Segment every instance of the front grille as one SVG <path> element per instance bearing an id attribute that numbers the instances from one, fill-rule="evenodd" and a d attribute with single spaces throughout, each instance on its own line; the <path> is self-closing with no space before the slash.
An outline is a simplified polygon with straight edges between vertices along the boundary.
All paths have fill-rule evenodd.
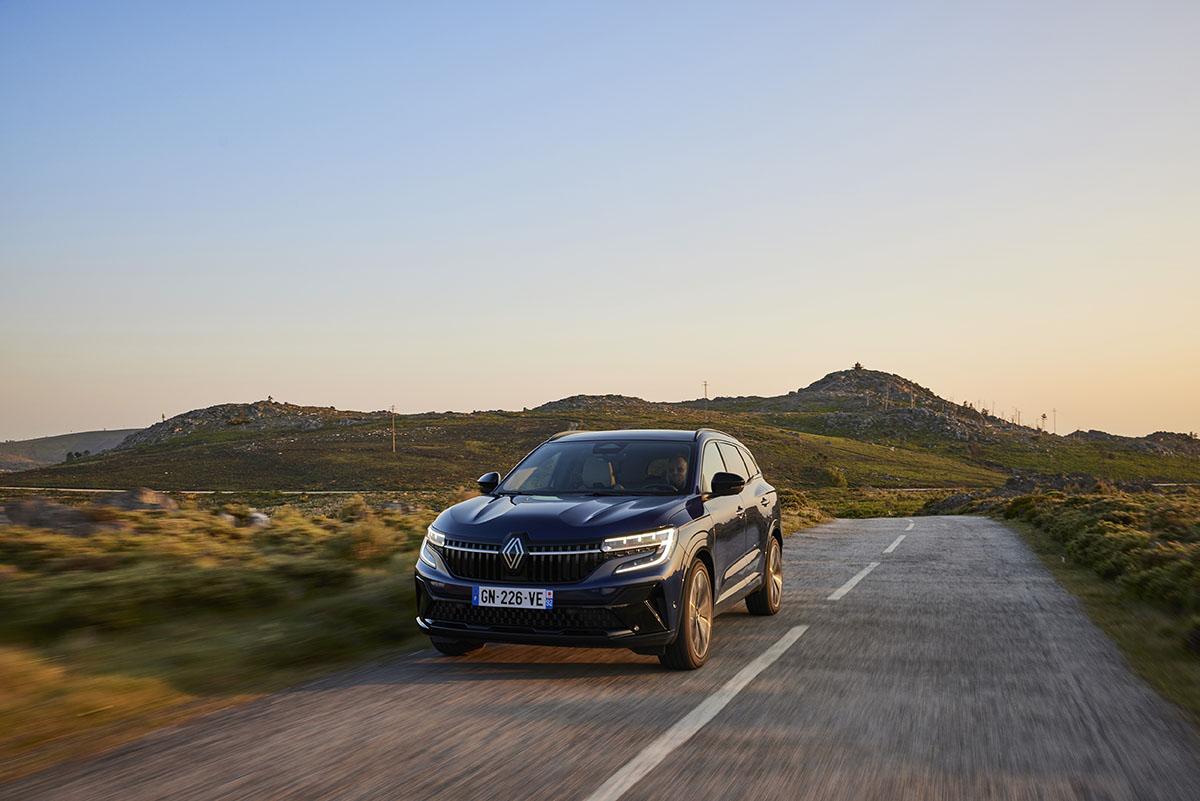
<path id="1" fill-rule="evenodd" d="M 448 569 L 456 577 L 477 581 L 547 584 L 572 583 L 582 581 L 597 569 L 611 555 L 600 552 L 597 544 L 565 545 L 529 545 L 516 571 L 510 570 L 500 550 L 502 546 L 448 539 L 439 550 Z"/>
<path id="2" fill-rule="evenodd" d="M 495 628 L 547 631 L 598 632 L 625 628 L 620 619 L 608 608 L 568 607 L 540 610 L 513 609 L 490 607 L 476 607 L 469 604 L 440 600 L 432 602 L 425 616 L 429 620 L 439 623 L 461 624 L 465 626 L 484 626 Z"/>

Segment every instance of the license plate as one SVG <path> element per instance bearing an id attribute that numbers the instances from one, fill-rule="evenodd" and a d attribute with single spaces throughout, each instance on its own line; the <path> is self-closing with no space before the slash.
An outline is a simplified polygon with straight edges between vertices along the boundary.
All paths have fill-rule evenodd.
<path id="1" fill-rule="evenodd" d="M 473 586 L 472 597 L 472 605 L 477 606 L 548 610 L 553 608 L 553 590 L 545 589 L 511 588 L 479 586 Z"/>

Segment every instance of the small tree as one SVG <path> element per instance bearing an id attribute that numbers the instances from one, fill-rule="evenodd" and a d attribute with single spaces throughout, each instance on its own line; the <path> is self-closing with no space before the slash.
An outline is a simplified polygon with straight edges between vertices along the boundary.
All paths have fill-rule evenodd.
<path id="1" fill-rule="evenodd" d="M 859 362 L 856 361 L 853 367 L 854 370 L 859 371 L 864 369 L 863 365 Z"/>

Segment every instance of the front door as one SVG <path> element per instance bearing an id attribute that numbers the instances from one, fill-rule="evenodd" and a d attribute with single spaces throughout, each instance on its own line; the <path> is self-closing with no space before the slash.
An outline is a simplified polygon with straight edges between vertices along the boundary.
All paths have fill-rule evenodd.
<path id="1" fill-rule="evenodd" d="M 725 576 L 744 553 L 745 533 L 744 505 L 740 496 L 707 497 L 703 504 L 712 521 L 714 570 L 715 597 L 719 598 L 724 587 L 731 584 L 739 571 Z M 705 445 L 701 460 L 700 491 L 706 495 L 711 492 L 711 479 L 717 472 L 728 472 L 715 442 L 711 441 Z"/>
<path id="2" fill-rule="evenodd" d="M 750 482 L 751 471 L 743 458 L 739 449 L 731 443 L 719 442 L 718 446 L 726 467 L 726 471 L 740 476 L 747 484 L 740 495 L 738 504 L 742 511 L 742 543 L 739 556 L 748 554 L 760 545 L 760 540 L 758 535 L 757 512 L 754 506 L 758 501 L 754 494 L 754 489 Z M 748 564 L 752 567 L 758 565 L 757 561 L 753 560 Z M 739 569 L 739 573 L 745 572 Z"/>

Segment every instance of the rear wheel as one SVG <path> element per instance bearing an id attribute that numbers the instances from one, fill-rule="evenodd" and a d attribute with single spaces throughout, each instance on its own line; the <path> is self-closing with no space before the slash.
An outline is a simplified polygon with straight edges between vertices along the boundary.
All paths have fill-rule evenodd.
<path id="1" fill-rule="evenodd" d="M 782 568 L 781 547 L 777 538 L 771 535 L 767 549 L 766 570 L 763 585 L 746 599 L 747 608 L 753 615 L 773 615 L 779 612 L 782 600 L 783 578 Z"/>
<path id="2" fill-rule="evenodd" d="M 483 643 L 440 638 L 431 638 L 431 643 L 435 649 L 444 655 L 451 656 L 460 656 L 479 649 L 483 647 Z"/>
<path id="3" fill-rule="evenodd" d="M 674 642 L 667 646 L 664 653 L 658 658 L 665 667 L 680 670 L 691 670 L 701 667 L 707 660 L 711 647 L 713 619 L 713 605 L 712 582 L 707 568 L 703 561 L 695 559 L 689 568 L 683 588 L 683 608 L 679 625 L 679 632 Z"/>

